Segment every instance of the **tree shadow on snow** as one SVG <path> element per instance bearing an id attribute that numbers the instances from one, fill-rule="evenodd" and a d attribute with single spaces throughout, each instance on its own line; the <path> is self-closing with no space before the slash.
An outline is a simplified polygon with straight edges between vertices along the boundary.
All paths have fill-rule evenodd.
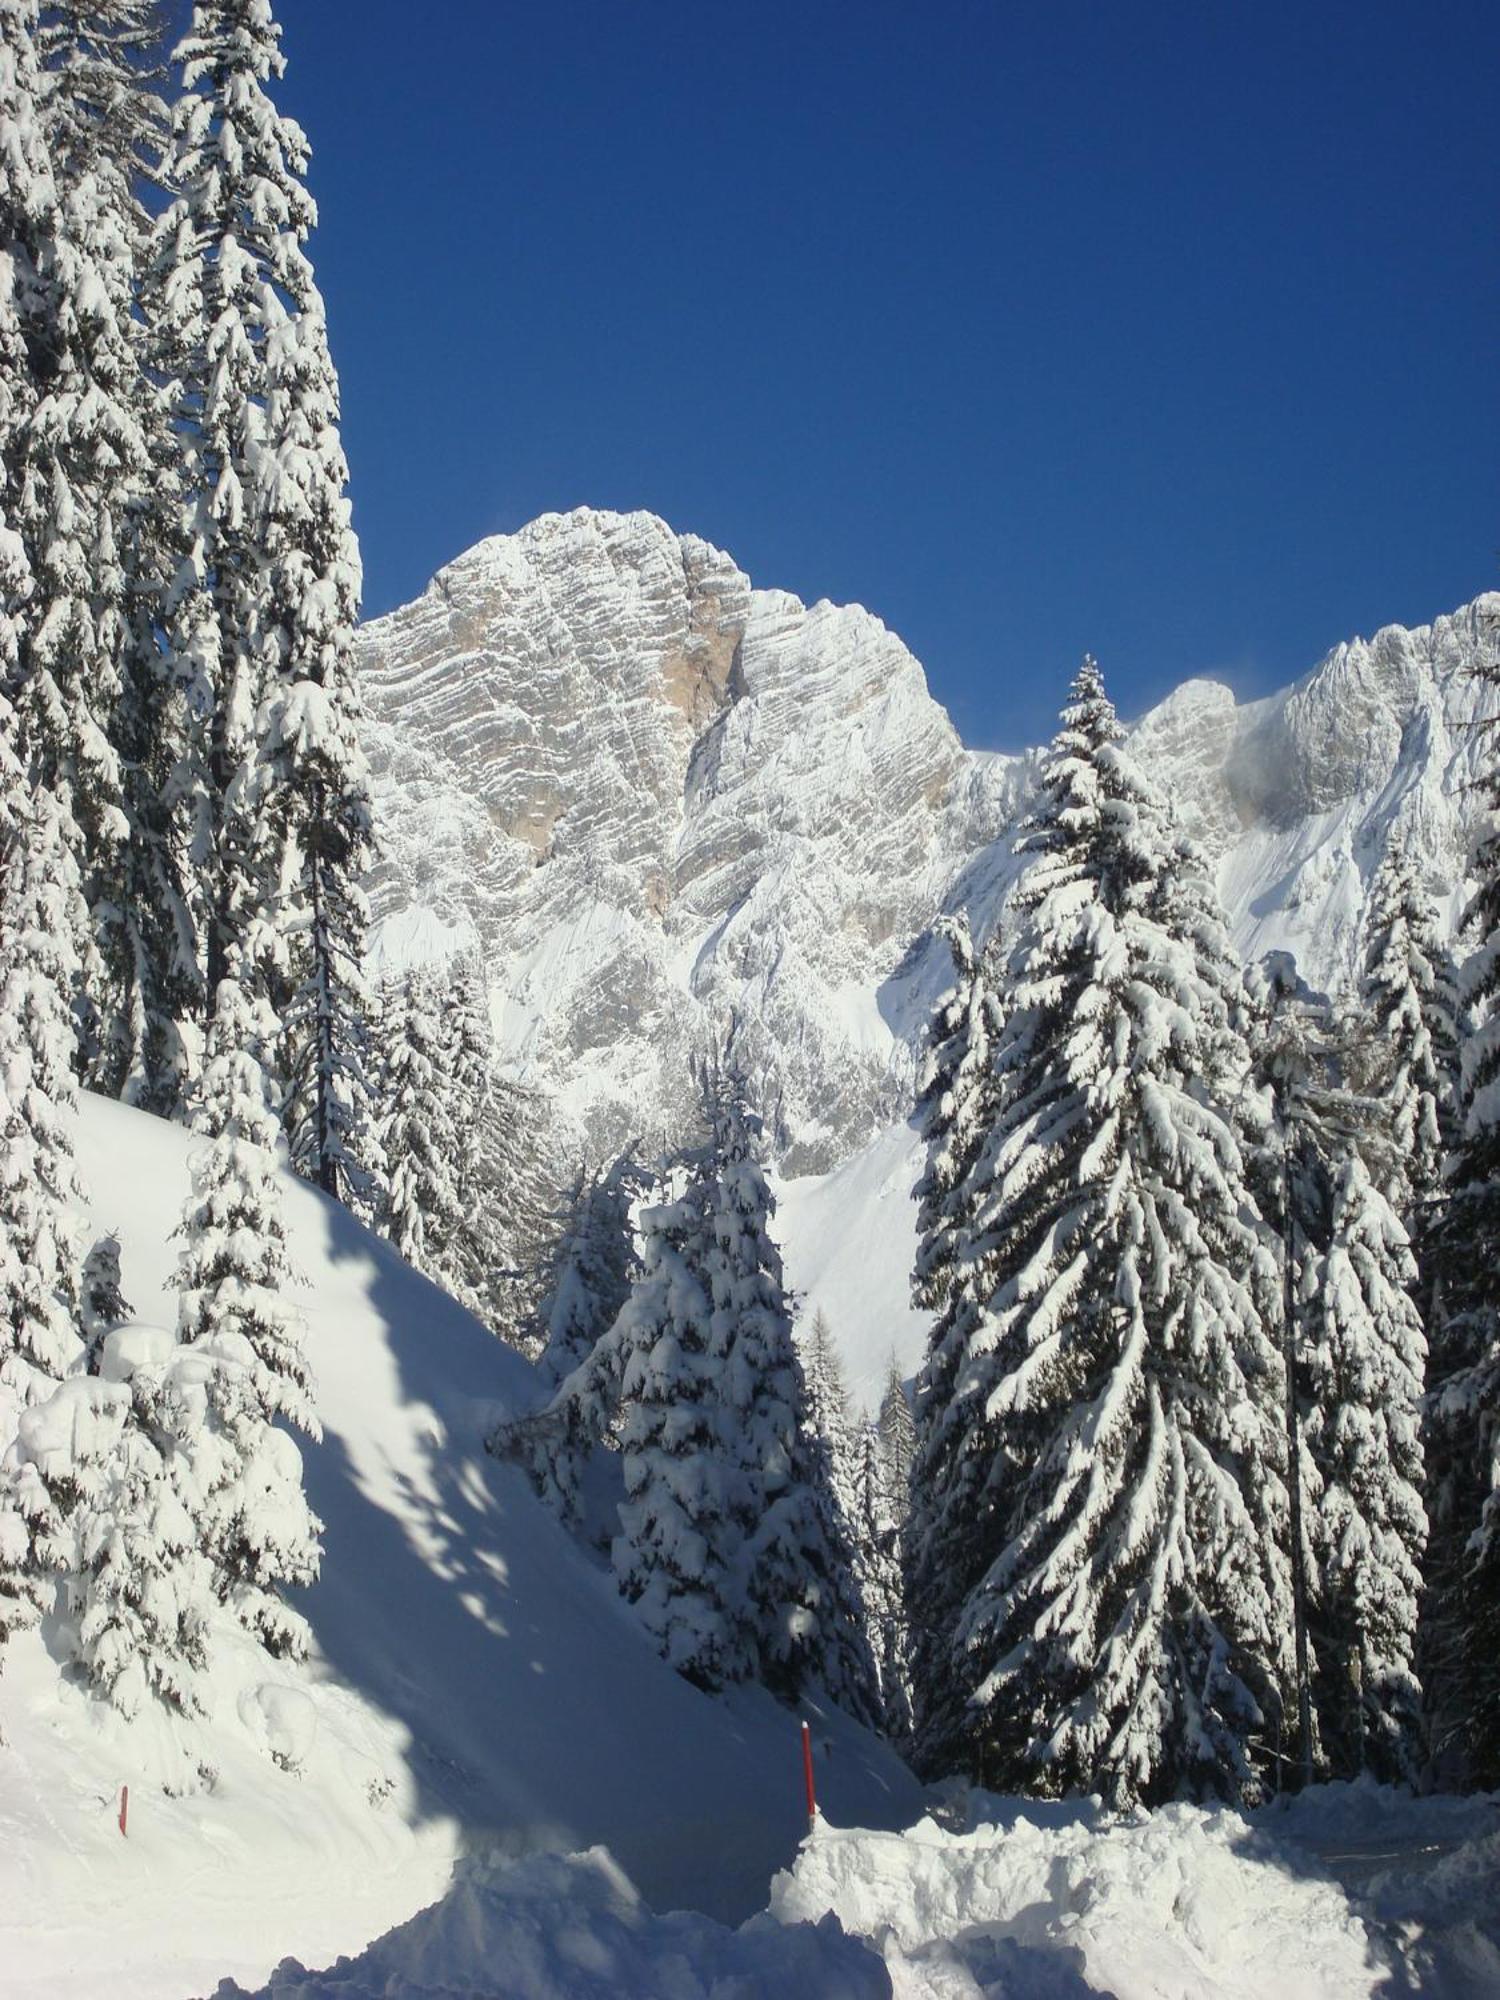
<path id="1" fill-rule="evenodd" d="M 324 1329 L 324 1443 L 304 1450 L 308 1497 L 325 1525 L 323 1576 L 301 1604 L 330 1670 L 404 1730 L 417 1819 L 454 1818 L 466 1853 L 575 1850 L 603 1843 L 654 1908 L 690 1907 L 734 1923 L 763 1907 L 771 1873 L 791 1862 L 804 1827 L 796 1720 L 757 1690 L 711 1699 L 664 1668 L 613 1585 L 533 1495 L 521 1474 L 487 1455 L 483 1441 L 501 1417 L 524 1409 L 535 1395 L 531 1367 L 333 1204 L 324 1202 L 328 1253 L 337 1266 L 363 1265 L 370 1308 L 385 1326 L 378 1353 L 331 1353 Z M 898 1827 L 915 1815 L 917 1788 L 895 1760 L 835 1715 L 822 1733 L 837 1771 L 828 1800 L 868 1825 Z M 397 1409 L 378 1373 L 395 1369 Z M 360 1424 L 358 1441 L 338 1429 L 351 1413 Z"/>

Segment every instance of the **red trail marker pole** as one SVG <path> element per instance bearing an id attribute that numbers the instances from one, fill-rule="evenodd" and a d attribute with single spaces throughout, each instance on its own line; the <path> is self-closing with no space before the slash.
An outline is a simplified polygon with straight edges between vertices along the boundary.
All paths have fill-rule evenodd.
<path id="1" fill-rule="evenodd" d="M 128 1790 L 128 1785 L 122 1785 L 121 1789 L 118 1816 L 118 1823 L 119 1831 L 122 1836 L 127 1836 Z"/>
<path id="2" fill-rule="evenodd" d="M 810 1834 L 816 1830 L 817 1814 L 812 1750 L 809 1724 L 805 1719 L 801 1725 L 801 1735 L 808 1821 L 808 1830 Z"/>

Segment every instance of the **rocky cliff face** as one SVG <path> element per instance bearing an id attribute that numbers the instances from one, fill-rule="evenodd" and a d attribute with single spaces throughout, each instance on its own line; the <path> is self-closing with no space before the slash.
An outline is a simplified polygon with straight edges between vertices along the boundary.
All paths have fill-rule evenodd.
<path id="1" fill-rule="evenodd" d="M 419 601 L 364 629 L 368 740 L 389 856 L 374 884 L 382 954 L 395 961 L 476 940 L 490 970 L 499 1032 L 510 1067 L 552 1097 L 578 1144 L 609 1146 L 677 1124 L 691 1098 L 691 1062 L 732 1038 L 760 1082 L 789 1168 L 819 1172 L 904 1107 L 912 1076 L 904 1025 L 884 1019 L 877 995 L 949 886 L 954 859 L 996 837 L 1015 807 L 1004 766 L 970 759 L 903 644 L 867 613 L 754 590 L 727 556 L 649 516 L 579 511 L 482 544 L 442 571 Z"/>
<path id="2" fill-rule="evenodd" d="M 555 1103 L 565 1144 L 596 1149 L 677 1126 L 691 1097 L 690 1063 L 732 1037 L 759 1084 L 788 1174 L 822 1174 L 855 1154 L 910 1108 L 915 1044 L 943 969 L 920 939 L 939 907 L 961 901 L 990 923 L 1012 875 L 1008 853 L 1034 761 L 965 752 L 908 649 L 869 613 L 755 589 L 726 555 L 646 514 L 619 516 L 580 509 L 481 544 L 441 572 L 417 602 L 364 628 L 363 677 L 387 858 L 374 883 L 381 955 L 394 963 L 477 943 L 488 967 L 506 1063 Z M 1474 661 L 1500 596 L 1411 632 L 1393 628 L 1341 647 L 1289 693 L 1240 708 L 1227 688 L 1192 680 L 1136 725 L 1136 748 L 1213 856 L 1242 948 L 1291 947 L 1315 983 L 1332 984 L 1352 966 L 1365 887 L 1393 830 L 1413 839 L 1432 885 L 1455 906 L 1473 826 Z"/>

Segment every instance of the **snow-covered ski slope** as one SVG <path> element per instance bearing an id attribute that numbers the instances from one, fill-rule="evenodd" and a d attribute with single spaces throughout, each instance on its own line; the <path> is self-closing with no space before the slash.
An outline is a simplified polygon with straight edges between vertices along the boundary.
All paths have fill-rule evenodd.
<path id="1" fill-rule="evenodd" d="M 258 1984 L 287 1952 L 314 1964 L 357 1949 L 442 1894 L 458 1857 L 606 1847 L 650 1903 L 738 1921 L 763 1904 L 773 1871 L 791 1860 L 803 1822 L 795 1719 L 757 1691 L 711 1700 L 661 1665 L 614 1589 L 511 1471 L 487 1457 L 482 1440 L 498 1417 L 529 1399 L 530 1368 L 329 1201 L 288 1176 L 286 1205 L 325 1437 L 303 1446 L 308 1494 L 326 1526 L 323 1580 L 303 1598 L 317 1647 L 306 1669 L 278 1663 L 227 1628 L 216 1635 L 213 1714 L 203 1722 L 122 1721 L 60 1673 L 55 1632 L 27 1633 L 5 1648 L 0 1675 L 0 1995 L 125 2000 L 211 1991 L 222 1975 Z M 187 1195 L 188 1134 L 112 1103 L 85 1100 L 80 1164 L 95 1227 L 121 1233 L 125 1291 L 140 1318 L 172 1324 L 170 1239 Z M 917 1788 L 894 1757 L 832 1711 L 814 1718 L 822 1795 L 836 1820 L 894 1828 L 915 1815 Z M 121 1784 L 129 1785 L 128 1835 L 115 1825 Z"/>

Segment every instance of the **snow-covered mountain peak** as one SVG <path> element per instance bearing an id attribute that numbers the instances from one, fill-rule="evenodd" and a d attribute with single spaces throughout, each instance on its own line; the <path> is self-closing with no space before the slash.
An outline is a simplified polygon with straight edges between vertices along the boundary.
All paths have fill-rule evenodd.
<path id="1" fill-rule="evenodd" d="M 691 1058 L 734 1031 L 773 1122 L 786 1171 L 817 1175 L 848 1159 L 910 1106 L 916 1040 L 941 971 L 934 954 L 910 952 L 940 908 L 962 902 L 987 930 L 1014 875 L 1009 851 L 1036 759 L 967 752 L 903 641 L 868 611 L 754 587 L 727 554 L 649 514 L 579 509 L 482 542 L 442 570 L 419 599 L 363 631 L 364 682 L 388 859 L 375 884 L 379 959 L 387 968 L 476 939 L 487 961 L 504 1059 L 557 1106 L 564 1144 L 581 1151 L 667 1135 L 688 1116 Z M 1134 725 L 1135 749 L 1219 867 L 1222 891 L 1243 950 L 1293 949 L 1315 985 L 1335 986 L 1354 965 L 1365 886 L 1394 830 L 1411 843 L 1431 883 L 1457 910 L 1476 803 L 1467 786 L 1480 687 L 1468 670 L 1490 639 L 1500 593 L 1431 623 L 1346 642 L 1286 693 L 1243 704 L 1216 679 L 1189 679 Z"/>
<path id="2" fill-rule="evenodd" d="M 418 601 L 365 628 L 362 645 L 371 745 L 391 857 L 375 885 L 385 963 L 437 936 L 476 935 L 490 965 L 501 1038 L 516 1074 L 553 1094 L 579 1145 L 611 1145 L 675 1122 L 687 1103 L 691 1057 L 735 1027 L 794 1164 L 826 1167 L 901 1106 L 910 1085 L 910 1054 L 874 996 L 941 896 L 955 852 L 998 831 L 1003 781 L 980 781 L 911 653 L 869 612 L 752 588 L 728 556 L 648 515 L 579 510 L 482 543 L 442 571 Z"/>

